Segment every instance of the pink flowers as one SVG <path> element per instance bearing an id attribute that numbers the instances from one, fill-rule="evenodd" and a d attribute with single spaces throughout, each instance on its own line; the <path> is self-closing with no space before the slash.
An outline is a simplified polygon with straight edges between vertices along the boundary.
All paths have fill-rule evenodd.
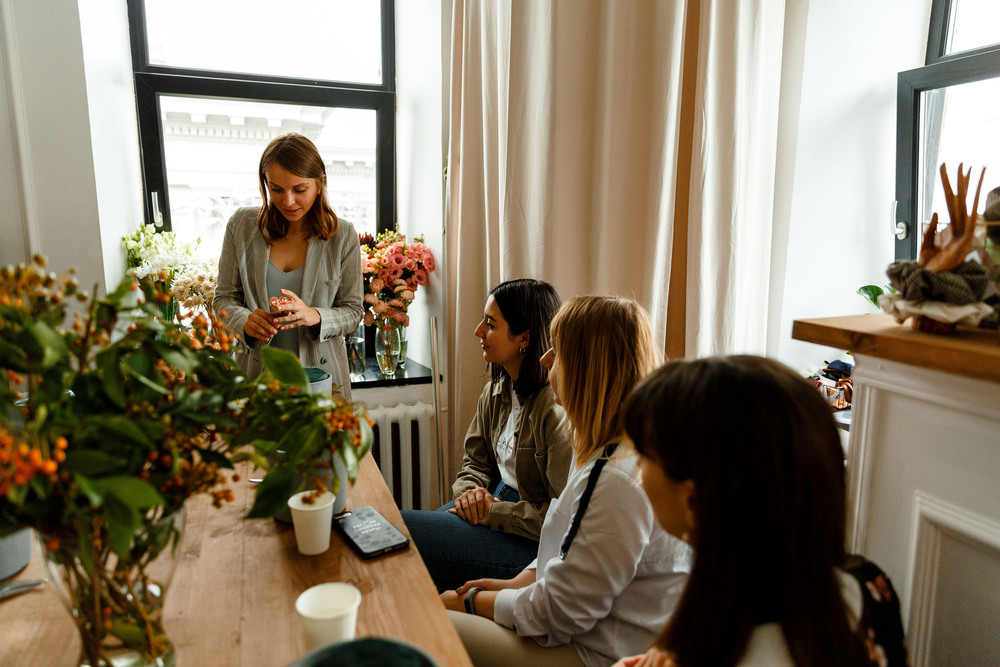
<path id="1" fill-rule="evenodd" d="M 418 237 L 411 243 L 407 243 L 404 235 L 394 231 L 386 231 L 375 237 L 365 234 L 360 235 L 362 263 L 366 292 L 364 299 L 368 305 L 364 320 L 366 325 L 376 324 L 380 329 L 389 330 L 399 325 L 409 326 L 409 317 L 406 311 L 414 299 L 417 287 L 428 283 L 428 274 L 434 270 L 435 260 L 429 248 L 424 245 L 422 237 Z"/>

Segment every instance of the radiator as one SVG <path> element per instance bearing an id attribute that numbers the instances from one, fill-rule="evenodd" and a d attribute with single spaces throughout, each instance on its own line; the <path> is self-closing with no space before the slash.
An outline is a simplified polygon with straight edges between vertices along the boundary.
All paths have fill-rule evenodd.
<path id="1" fill-rule="evenodd" d="M 399 404 L 393 407 L 380 406 L 368 408 L 368 414 L 374 423 L 375 439 L 372 452 L 388 487 L 400 509 L 436 509 L 437 463 L 434 447 L 434 406 L 421 402 L 412 404 Z"/>

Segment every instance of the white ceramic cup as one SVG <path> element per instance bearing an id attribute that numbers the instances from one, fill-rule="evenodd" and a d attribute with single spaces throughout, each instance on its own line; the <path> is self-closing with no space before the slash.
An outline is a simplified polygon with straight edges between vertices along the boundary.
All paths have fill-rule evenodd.
<path id="1" fill-rule="evenodd" d="M 301 593 L 294 604 L 302 622 L 307 650 L 312 650 L 321 646 L 341 641 L 355 639 L 358 610 L 361 600 L 361 593 L 354 585 L 340 582 L 330 582 L 314 586 Z"/>
<path id="2" fill-rule="evenodd" d="M 302 555 L 315 555 L 323 553 L 329 548 L 330 542 L 333 507 L 335 498 L 334 494 L 328 491 L 318 496 L 313 503 L 308 504 L 303 501 L 304 496 L 313 492 L 305 491 L 293 495 L 287 503 L 291 513 L 298 550 Z"/>

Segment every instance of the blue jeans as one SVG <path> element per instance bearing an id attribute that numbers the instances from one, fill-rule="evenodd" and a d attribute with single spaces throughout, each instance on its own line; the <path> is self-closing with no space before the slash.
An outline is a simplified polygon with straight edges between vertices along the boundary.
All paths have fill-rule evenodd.
<path id="1" fill-rule="evenodd" d="M 538 542 L 524 537 L 492 530 L 489 526 L 473 525 L 446 510 L 455 506 L 452 501 L 435 511 L 405 510 L 401 512 L 412 539 L 439 591 L 457 588 L 468 581 L 481 578 L 509 579 L 517 575 L 537 557 Z M 517 502 L 520 498 L 517 492 L 500 482 L 492 494 L 502 501 Z"/>

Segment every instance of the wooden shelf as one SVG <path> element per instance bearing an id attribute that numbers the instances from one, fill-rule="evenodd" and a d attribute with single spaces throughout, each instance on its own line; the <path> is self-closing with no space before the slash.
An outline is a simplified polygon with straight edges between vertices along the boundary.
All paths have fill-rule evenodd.
<path id="1" fill-rule="evenodd" d="M 792 339 L 845 349 L 851 352 L 974 378 L 1000 382 L 1000 334 L 996 331 L 960 327 L 951 335 L 926 334 L 912 329 L 909 323 L 899 324 L 887 314 L 868 314 L 843 317 L 797 320 L 793 324 Z"/>

